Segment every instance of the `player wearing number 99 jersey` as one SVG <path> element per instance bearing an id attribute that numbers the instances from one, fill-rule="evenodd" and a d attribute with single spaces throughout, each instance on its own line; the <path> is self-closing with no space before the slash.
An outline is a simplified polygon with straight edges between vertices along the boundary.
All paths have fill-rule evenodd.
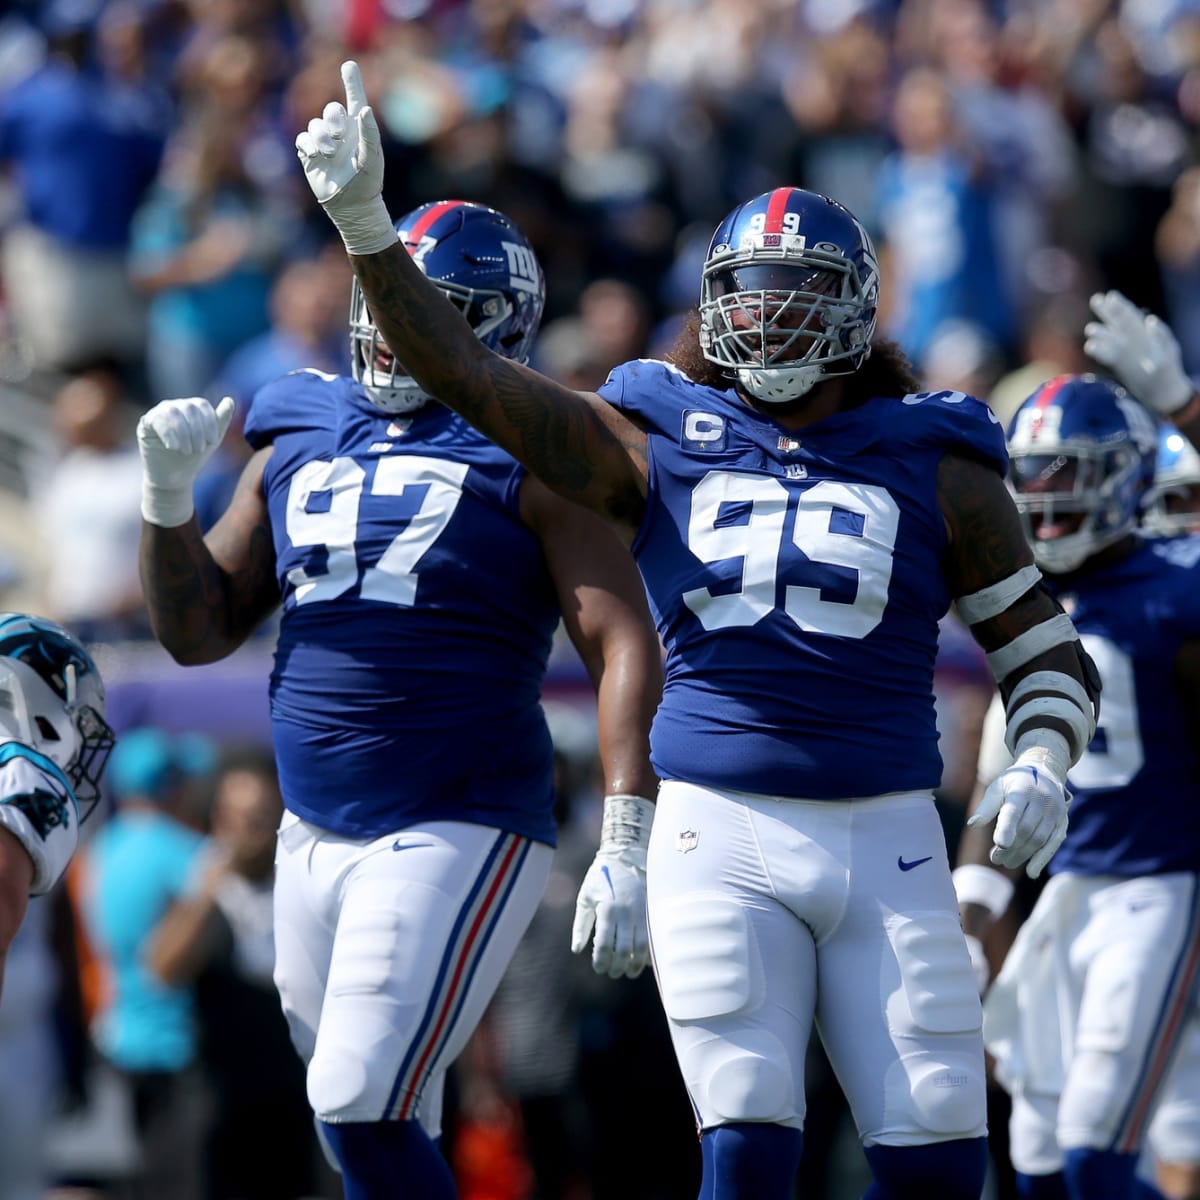
<path id="1" fill-rule="evenodd" d="M 443 306 L 388 233 L 378 136 L 355 63 L 342 67 L 348 104 L 312 122 L 296 143 L 310 185 L 341 233 L 382 333 L 423 387 L 511 452 L 560 493 L 605 515 L 633 547 L 667 653 L 665 693 L 652 732 L 653 761 L 662 780 L 649 846 L 648 901 L 654 965 L 674 1045 L 700 1128 L 705 1200 L 789 1200 L 803 1144 L 805 1048 L 815 1024 L 849 1100 L 874 1176 L 871 1199 L 979 1200 L 986 1169 L 985 1082 L 980 1010 L 931 789 L 939 782 L 932 686 L 938 620 L 956 597 L 1011 703 L 1010 730 L 1019 761 L 992 793 L 996 859 L 1038 871 L 1066 829 L 1062 780 L 1093 732 L 1093 683 L 1070 622 L 1042 587 L 1005 483 L 1004 435 L 981 404 L 957 394 L 922 395 L 898 349 L 873 337 L 880 279 L 868 233 L 841 204 L 798 188 L 778 188 L 741 204 L 717 227 L 705 260 L 698 309 L 666 361 L 619 366 L 597 395 L 581 395 L 490 355 Z"/>
<path id="2" fill-rule="evenodd" d="M 1028 1195 L 1115 1200 L 1142 1194 L 1136 1173 L 1144 1141 L 1179 1162 L 1190 1162 L 1191 1189 L 1200 1183 L 1200 1123 L 1196 1118 L 1200 1063 L 1179 1053 L 1200 1017 L 1200 778 L 1196 755 L 1200 699 L 1200 536 L 1142 539 L 1136 525 L 1155 472 L 1157 421 L 1118 384 L 1092 374 L 1050 379 L 1017 409 L 1009 435 L 1011 482 L 1038 563 L 1073 620 L 1104 681 L 1104 709 L 1092 741 L 1067 778 L 1073 796 L 1070 828 L 1049 866 L 1051 874 L 985 1000 L 985 1034 L 1003 1082 L 1013 1095 L 1010 1152 Z M 1011 890 L 981 858 L 968 833 L 957 872 L 965 926 L 973 936 L 985 936 L 990 918 L 1002 913 Z M 979 766 L 981 784 L 1009 765 L 1000 703 L 994 703 L 985 721 Z M 1161 1125 L 1155 1111 L 1168 1105 Z"/>
<path id="3" fill-rule="evenodd" d="M 638 974 L 648 957 L 641 833 L 657 786 L 648 758 L 648 728 L 661 688 L 661 651 L 628 550 L 595 515 L 562 499 L 448 409 L 429 400 L 383 344 L 357 289 L 350 314 L 353 379 L 300 370 L 264 388 L 255 397 L 244 427 L 254 452 L 227 513 L 202 537 L 191 508 L 191 480 L 221 438 L 233 402 L 166 400 L 143 417 L 138 430 L 145 477 L 142 576 L 155 633 L 180 662 L 202 663 L 228 655 L 272 610 L 283 607 L 269 694 L 273 737 L 286 811 L 279 834 L 275 891 L 275 975 L 296 1047 L 308 1064 L 308 1093 L 329 1151 L 344 1175 L 347 1196 L 392 1195 L 399 1176 L 417 1197 L 452 1194 L 453 1184 L 437 1148 L 444 1074 L 476 1026 L 542 895 L 555 843 L 552 746 L 539 698 L 559 617 L 597 686 L 600 752 L 607 793 L 602 847 L 578 904 L 577 950 L 594 930 L 593 966 L 611 976 Z M 449 200 L 424 206 L 401 220 L 398 234 L 435 285 L 434 303 L 465 315 L 480 343 L 523 362 L 536 332 L 543 304 L 542 273 L 530 246 L 508 218 L 485 206 Z"/>

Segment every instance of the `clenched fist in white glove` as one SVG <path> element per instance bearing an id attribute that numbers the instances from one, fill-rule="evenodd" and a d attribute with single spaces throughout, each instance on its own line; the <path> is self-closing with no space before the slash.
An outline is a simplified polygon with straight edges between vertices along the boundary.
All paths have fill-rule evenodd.
<path id="1" fill-rule="evenodd" d="M 592 962 L 595 972 L 614 978 L 639 976 L 649 958 L 646 900 L 646 857 L 655 806 L 649 800 L 633 795 L 606 795 L 600 846 L 578 892 L 571 951 L 578 954 L 585 949 L 594 927 Z"/>
<path id="2" fill-rule="evenodd" d="M 1194 386 L 1183 369 L 1180 346 L 1171 329 L 1157 317 L 1139 308 L 1118 290 L 1091 295 L 1090 305 L 1098 320 L 1086 323 L 1084 349 L 1089 356 L 1110 370 L 1138 400 L 1157 413 L 1168 416 L 1181 410 L 1193 395 Z"/>
<path id="3" fill-rule="evenodd" d="M 380 134 L 372 109 L 366 105 L 366 94 L 357 62 L 346 61 L 341 69 L 347 104 L 332 102 L 326 105 L 320 117 L 313 118 L 295 140 L 296 149 L 312 191 L 340 233 L 349 254 L 369 255 L 387 248 L 399 239 L 382 198 L 384 163 Z"/>
<path id="4" fill-rule="evenodd" d="M 998 866 L 1016 868 L 1024 864 L 1029 878 L 1037 878 L 1065 838 L 1067 832 L 1069 796 L 1064 782 L 1068 763 L 1066 739 L 1052 731 L 1038 730 L 1021 738 L 1014 764 L 998 775 L 987 788 L 979 806 L 966 823 L 973 827 L 996 821 L 990 860 Z"/>
<path id="5" fill-rule="evenodd" d="M 176 527 L 189 521 L 194 511 L 192 488 L 197 475 L 224 438 L 235 409 L 233 397 L 225 397 L 215 408 L 205 397 L 164 400 L 143 414 L 137 425 L 137 441 L 143 469 L 142 514 L 145 522 L 162 527 Z"/>

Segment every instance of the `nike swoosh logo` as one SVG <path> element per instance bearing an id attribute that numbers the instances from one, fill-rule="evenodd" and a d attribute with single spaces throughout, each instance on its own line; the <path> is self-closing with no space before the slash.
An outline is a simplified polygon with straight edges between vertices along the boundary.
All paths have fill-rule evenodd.
<path id="1" fill-rule="evenodd" d="M 602 873 L 610 889 L 611 894 L 615 899 L 615 889 L 612 880 L 611 874 L 608 866 L 605 864 L 602 868 Z"/>
<path id="2" fill-rule="evenodd" d="M 902 856 L 898 856 L 897 865 L 901 871 L 909 871 L 922 864 L 932 860 L 932 855 L 905 862 Z"/>

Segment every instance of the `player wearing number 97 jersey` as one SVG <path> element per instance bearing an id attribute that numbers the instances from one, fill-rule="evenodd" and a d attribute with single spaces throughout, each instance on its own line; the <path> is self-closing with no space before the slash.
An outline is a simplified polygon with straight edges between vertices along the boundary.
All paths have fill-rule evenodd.
<path id="1" fill-rule="evenodd" d="M 660 788 L 646 866 L 653 959 L 677 1058 L 696 1113 L 707 1200 L 789 1200 L 803 1143 L 805 1050 L 815 1026 L 847 1095 L 874 1174 L 871 1199 L 979 1200 L 986 1172 L 985 1079 L 980 1010 L 931 789 L 939 782 L 932 683 L 938 620 L 956 597 L 1012 705 L 1011 731 L 1019 762 L 992 794 L 996 859 L 1038 871 L 1066 829 L 1062 778 L 1092 735 L 1095 690 L 1069 620 L 1042 587 L 1005 483 L 1004 435 L 982 403 L 955 393 L 923 395 L 897 347 L 874 338 L 879 282 L 875 255 L 864 227 L 836 201 L 796 188 L 778 188 L 741 204 L 717 227 L 704 264 L 699 306 L 667 360 L 618 366 L 597 395 L 580 395 L 487 353 L 453 314 L 433 304 L 429 286 L 387 234 L 377 131 L 354 63 L 343 66 L 348 108 L 312 123 L 296 142 L 310 185 L 341 233 L 380 329 L 421 385 L 506 448 L 558 492 L 605 515 L 633 548 L 667 652 L 666 685 L 651 737 Z"/>
<path id="2" fill-rule="evenodd" d="M 1092 374 L 1052 378 L 1031 395 L 1016 413 L 1009 433 L 1011 482 L 1036 557 L 1100 671 L 1105 705 L 1092 742 L 1067 777 L 1073 795 L 1070 828 L 1049 866 L 1051 876 L 1012 946 L 985 1002 L 985 1035 L 1013 1101 L 1010 1152 L 1028 1195 L 1068 1195 L 1074 1200 L 1117 1200 L 1143 1194 L 1135 1176 L 1144 1142 L 1191 1169 L 1189 1196 L 1200 1183 L 1200 1060 L 1180 1050 L 1200 1033 L 1200 774 L 1195 753 L 1200 735 L 1200 536 L 1142 539 L 1136 524 L 1155 471 L 1157 421 L 1118 384 Z M 1002 910 L 1011 889 L 980 861 L 979 848 L 967 834 L 958 871 L 965 927 L 978 937 Z M 998 701 L 986 717 L 979 766 L 981 784 L 1009 765 Z"/>
<path id="3" fill-rule="evenodd" d="M 308 1095 L 350 1197 L 392 1195 L 399 1176 L 416 1196 L 452 1195 L 450 1174 L 437 1149 L 444 1075 L 477 1024 L 543 893 L 554 846 L 553 750 L 540 700 L 553 635 L 561 617 L 597 688 L 600 752 L 606 788 L 604 839 L 593 870 L 604 885 L 579 896 L 578 950 L 594 930 L 593 966 L 611 976 L 638 974 L 648 957 L 641 832 L 657 786 L 648 758 L 648 725 L 661 690 L 661 652 L 632 559 L 603 521 L 557 496 L 452 411 L 429 400 L 381 341 L 358 291 L 351 312 L 352 379 L 298 371 L 258 392 L 244 427 L 254 451 L 228 512 L 202 537 L 191 507 L 191 479 L 220 439 L 231 408 L 199 399 L 163 401 L 143 417 L 138 430 L 146 480 L 141 573 L 156 635 L 184 663 L 208 662 L 230 653 L 274 608 L 283 607 L 270 691 L 273 738 L 286 812 L 280 829 L 275 889 L 275 975 L 295 1045 L 308 1064 Z M 450 200 L 424 206 L 400 220 L 399 235 L 436 286 L 435 303 L 466 315 L 475 336 L 507 357 L 525 359 L 541 316 L 544 283 L 532 249 L 508 217 L 483 206 Z"/>

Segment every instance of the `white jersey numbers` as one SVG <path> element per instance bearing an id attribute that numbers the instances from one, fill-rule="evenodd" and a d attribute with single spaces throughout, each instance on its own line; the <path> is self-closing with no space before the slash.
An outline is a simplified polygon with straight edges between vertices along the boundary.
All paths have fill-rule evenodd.
<path id="1" fill-rule="evenodd" d="M 741 589 L 734 593 L 714 595 L 708 586 L 683 593 L 683 601 L 707 630 L 755 624 L 777 606 L 779 557 L 786 536 L 811 562 L 845 567 L 855 572 L 857 585 L 852 601 L 825 599 L 819 587 L 788 583 L 783 592 L 783 610 L 803 631 L 862 639 L 880 623 L 886 605 L 900 510 L 887 490 L 878 486 L 822 481 L 799 494 L 789 532 L 789 489 L 776 478 L 712 471 L 693 490 L 688 532 L 688 547 L 703 563 L 742 558 Z M 749 516 L 738 524 L 718 523 L 725 505 L 749 505 Z"/>
<path id="2" fill-rule="evenodd" d="M 418 510 L 373 563 L 359 563 L 358 536 L 359 509 L 366 476 L 365 469 L 349 456 L 307 463 L 291 477 L 287 506 L 287 535 L 295 547 L 324 546 L 327 553 L 326 572 L 314 575 L 297 566 L 288 573 L 298 605 L 333 600 L 353 587 L 362 566 L 361 598 L 410 607 L 415 601 L 418 562 L 447 526 L 461 498 L 468 465 L 430 457 L 411 455 L 379 460 L 370 487 L 370 495 L 399 496 L 409 487 L 422 486 L 428 488 Z M 310 502 L 316 494 L 328 494 L 328 502 L 310 508 Z"/>
<path id="3" fill-rule="evenodd" d="M 1078 788 L 1105 790 L 1123 787 L 1129 784 L 1142 768 L 1145 758 L 1140 733 L 1140 725 L 1133 662 L 1128 653 L 1105 637 L 1084 632 L 1079 639 L 1094 661 L 1103 681 L 1103 701 L 1095 735 L 1079 761 L 1070 770 L 1070 781 Z"/>

